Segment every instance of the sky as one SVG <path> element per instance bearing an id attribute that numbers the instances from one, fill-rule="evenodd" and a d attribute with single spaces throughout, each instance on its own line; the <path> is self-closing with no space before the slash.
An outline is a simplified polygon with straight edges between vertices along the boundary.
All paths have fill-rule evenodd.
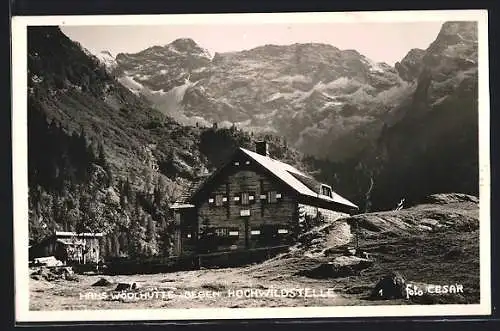
<path id="1" fill-rule="evenodd" d="M 250 23 L 230 25 L 226 24 L 160 25 L 109 25 L 61 26 L 62 31 L 71 39 L 77 42 L 94 54 L 106 49 L 114 55 L 121 52 L 126 53 L 134 53 L 155 45 L 165 45 L 178 38 L 191 38 L 200 46 L 208 50 L 212 55 L 217 52 L 239 51 L 267 44 L 284 45 L 298 43 L 308 43 L 313 42 L 330 44 L 341 49 L 354 49 L 376 62 L 384 62 L 391 65 L 400 60 L 413 48 L 425 49 L 435 40 L 443 23 L 438 21 L 417 22 L 331 23 L 305 23 L 283 24 L 274 23 L 260 24 Z"/>

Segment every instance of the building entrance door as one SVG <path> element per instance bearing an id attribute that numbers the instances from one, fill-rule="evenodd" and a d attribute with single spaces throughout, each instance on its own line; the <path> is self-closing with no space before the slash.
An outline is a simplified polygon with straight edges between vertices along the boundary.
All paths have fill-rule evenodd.
<path id="1" fill-rule="evenodd" d="M 249 247 L 249 219 L 248 217 L 244 219 L 244 232 L 245 248 L 248 249 Z"/>

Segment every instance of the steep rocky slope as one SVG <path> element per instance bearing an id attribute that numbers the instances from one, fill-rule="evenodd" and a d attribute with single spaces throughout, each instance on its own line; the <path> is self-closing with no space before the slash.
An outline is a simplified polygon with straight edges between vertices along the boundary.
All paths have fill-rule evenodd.
<path id="1" fill-rule="evenodd" d="M 386 117 L 378 135 L 365 146 L 361 152 L 342 162 L 333 162 L 325 158 L 308 158 L 313 168 L 322 169 L 317 175 L 362 205 L 365 210 L 395 208 L 401 199 L 406 199 L 406 203 L 412 203 L 429 194 L 445 192 L 459 192 L 477 195 L 479 190 L 478 161 L 479 157 L 478 136 L 478 103 L 477 26 L 475 22 L 446 22 L 435 40 L 426 50 L 411 50 L 396 67 L 399 73 L 409 84 L 408 95 L 400 104 L 389 111 L 390 116 Z"/>
<path id="2" fill-rule="evenodd" d="M 425 52 L 420 69 L 415 71 L 416 89 L 410 99 L 399 108 L 401 119 L 385 129 L 374 148 L 363 156 L 366 163 L 370 165 L 376 178 L 373 194 L 378 205 L 386 204 L 404 197 L 416 199 L 425 194 L 454 191 L 477 195 L 479 189 L 478 104 L 477 25 L 473 22 L 447 22 L 443 26 L 438 36 Z"/>

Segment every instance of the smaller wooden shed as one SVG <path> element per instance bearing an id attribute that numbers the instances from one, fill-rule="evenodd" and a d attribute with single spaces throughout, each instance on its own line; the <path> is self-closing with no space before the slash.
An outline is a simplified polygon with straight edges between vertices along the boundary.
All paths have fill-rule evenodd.
<path id="1" fill-rule="evenodd" d="M 52 256 L 66 264 L 83 264 L 98 263 L 100 258 L 100 246 L 103 235 L 102 233 L 89 233 L 61 232 L 57 231 L 40 242 L 33 245 L 29 248 L 29 256 L 30 260 L 40 257 Z"/>

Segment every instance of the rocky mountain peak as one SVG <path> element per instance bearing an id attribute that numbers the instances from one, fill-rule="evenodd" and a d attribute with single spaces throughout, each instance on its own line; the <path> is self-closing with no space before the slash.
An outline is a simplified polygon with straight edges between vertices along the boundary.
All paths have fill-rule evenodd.
<path id="1" fill-rule="evenodd" d="M 470 62 L 477 63 L 477 22 L 446 22 L 443 25 L 435 41 L 429 46 L 424 60 L 426 64 L 432 67 L 438 65 L 442 61 L 443 57 L 461 60 L 460 62 Z"/>
<path id="2" fill-rule="evenodd" d="M 178 38 L 166 46 L 171 50 L 177 51 L 183 53 L 205 57 L 209 59 L 212 57 L 207 50 L 199 46 L 193 39 L 189 38 Z"/>
<path id="3" fill-rule="evenodd" d="M 104 51 L 99 52 L 96 56 L 99 60 L 105 66 L 108 71 L 112 71 L 113 70 L 117 67 L 117 63 L 114 56 L 113 56 L 111 52 L 107 50 L 102 50 Z"/>
<path id="4" fill-rule="evenodd" d="M 472 21 L 449 21 L 444 23 L 438 35 L 437 39 L 445 37 L 457 37 L 460 39 L 465 39 L 471 41 L 477 41 L 477 23 Z"/>
<path id="5" fill-rule="evenodd" d="M 170 44 L 180 49 L 183 48 L 184 48 L 187 50 L 199 47 L 195 41 L 191 38 L 179 38 L 175 40 Z"/>
<path id="6" fill-rule="evenodd" d="M 407 54 L 400 62 L 396 62 L 395 68 L 399 75 L 403 80 L 411 82 L 418 78 L 422 67 L 422 60 L 427 51 L 415 48 L 410 50 Z"/>

